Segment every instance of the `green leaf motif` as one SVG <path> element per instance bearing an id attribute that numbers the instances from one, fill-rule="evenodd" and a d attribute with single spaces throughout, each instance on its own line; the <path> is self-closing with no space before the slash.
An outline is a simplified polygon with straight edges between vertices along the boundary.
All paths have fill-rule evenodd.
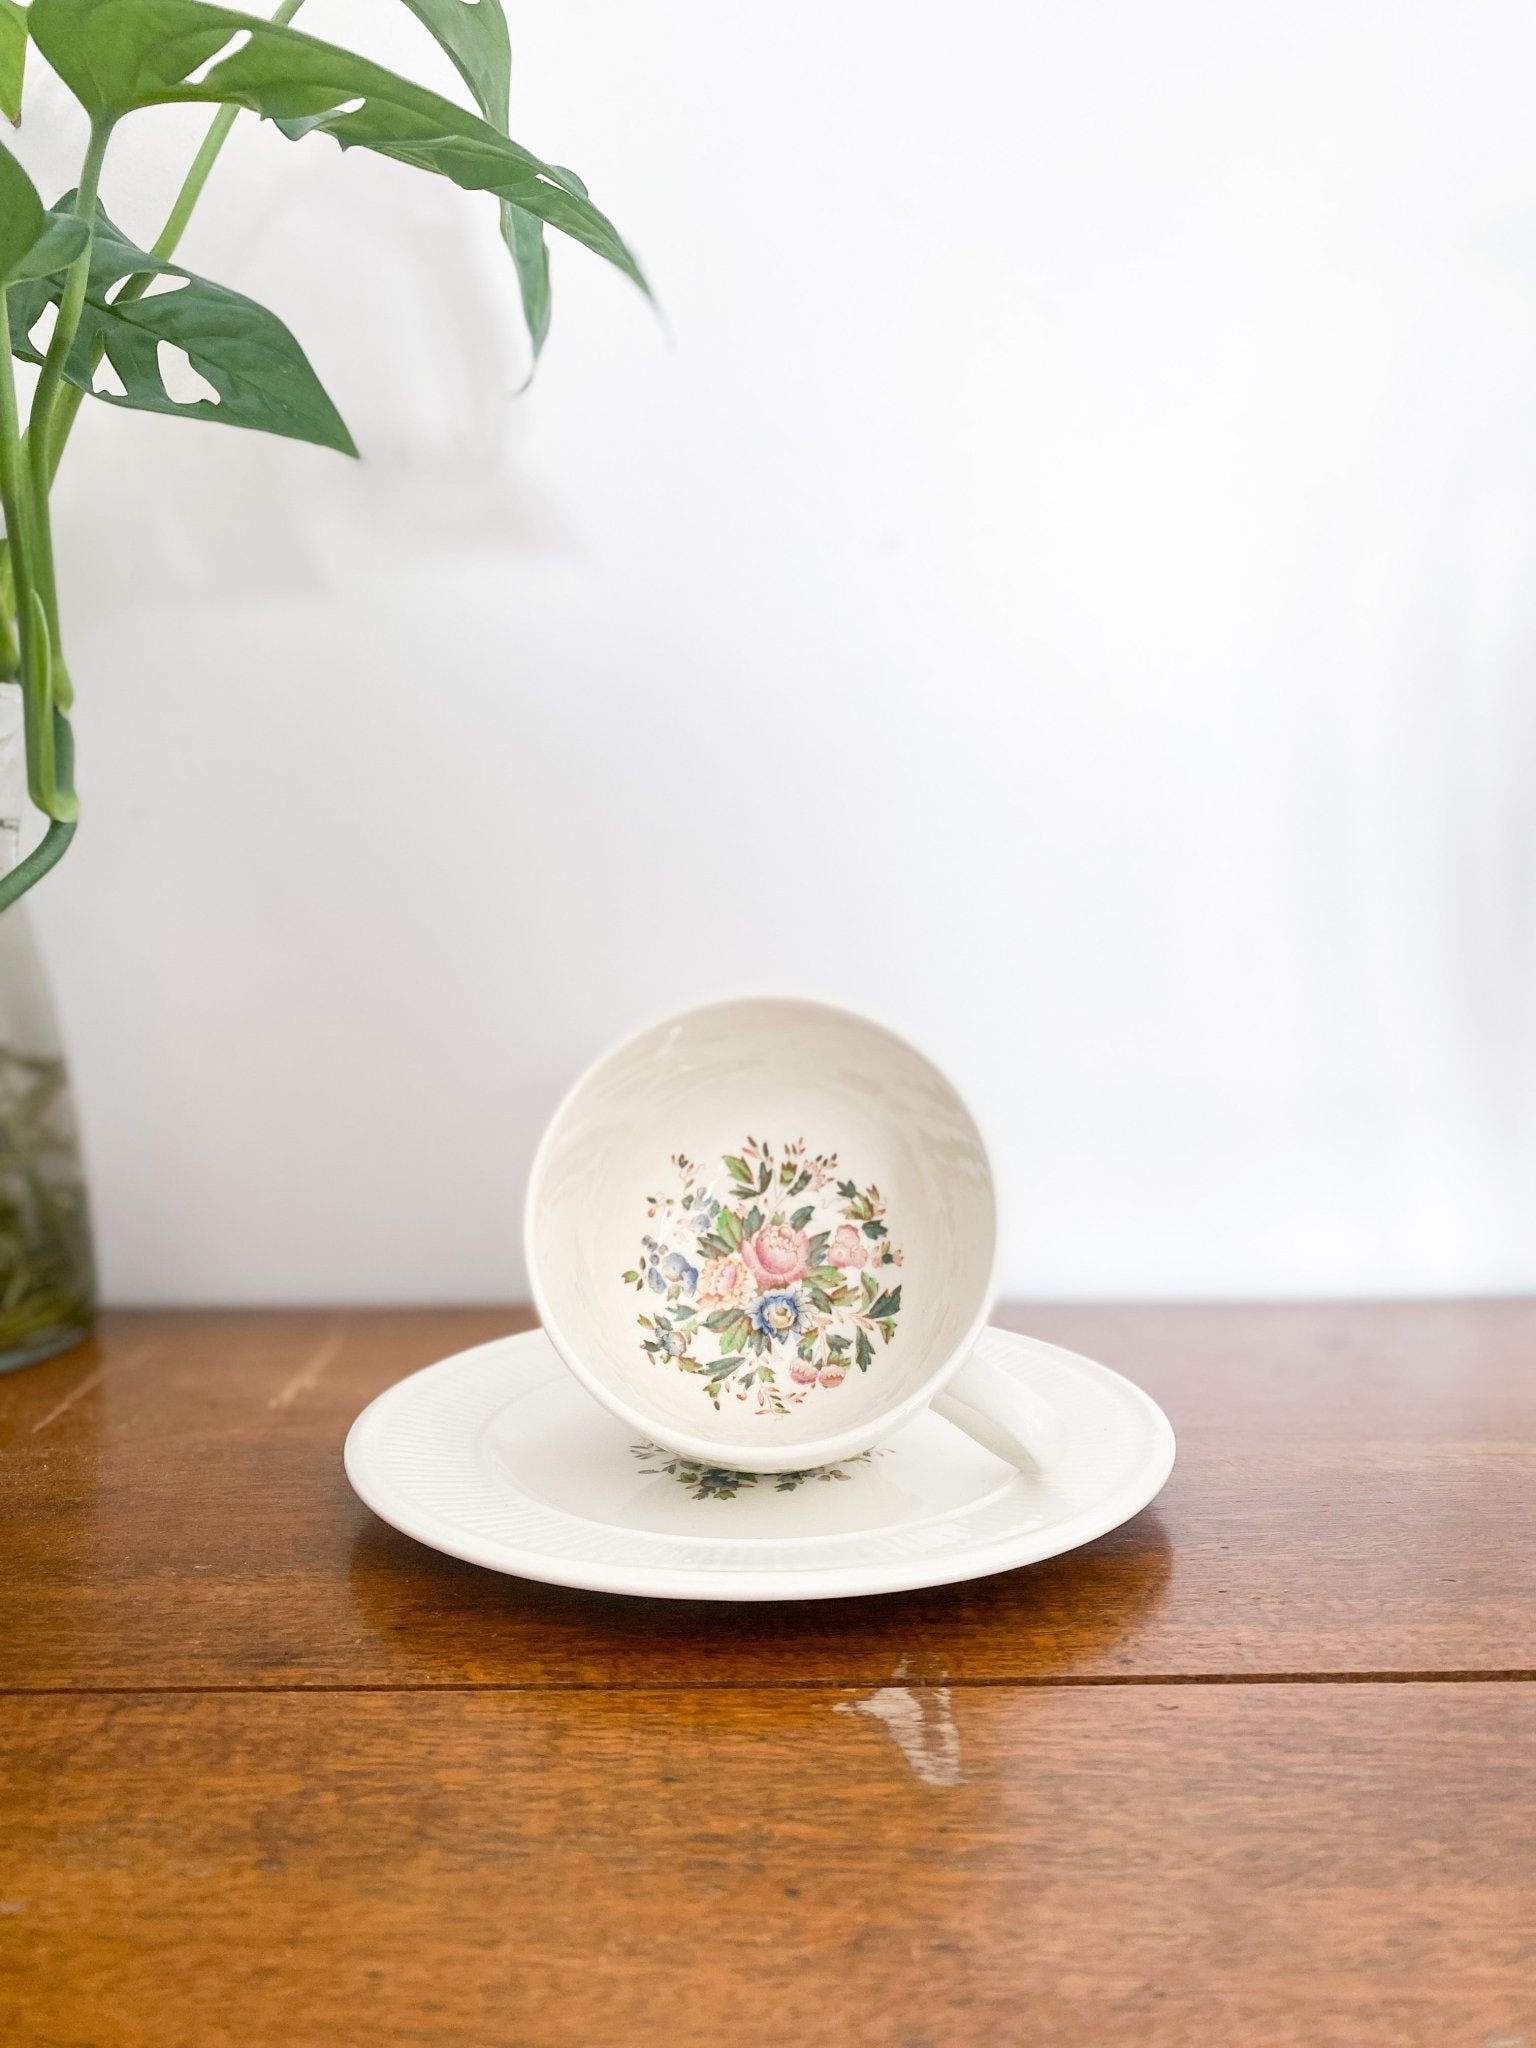
<path id="1" fill-rule="evenodd" d="M 856 1342 L 856 1361 L 860 1371 L 866 1371 L 871 1363 L 874 1355 L 872 1344 L 864 1330 L 860 1329 L 857 1333 Z"/>
<path id="2" fill-rule="evenodd" d="M 65 378 L 87 392 L 93 391 L 93 364 L 98 343 L 124 386 L 123 394 L 94 390 L 104 402 L 130 409 L 212 421 L 271 433 L 356 455 L 353 440 L 295 338 L 277 317 L 251 299 L 139 250 L 98 210 L 86 300 L 76 340 L 65 366 Z M 10 294 L 12 352 L 28 362 L 42 359 L 27 337 L 48 303 L 59 300 L 63 280 L 38 280 Z M 168 394 L 159 368 L 159 342 L 183 349 L 192 365 L 219 394 L 218 400 L 177 401 Z M 145 272 L 187 280 L 174 291 L 114 305 L 106 296 L 123 278 Z M 68 194 L 53 212 L 60 222 L 74 201 Z"/>
<path id="3" fill-rule="evenodd" d="M 28 37 L 28 10 L 15 0 L 0 0 L 0 111 L 15 124 L 20 123 L 22 95 Z"/>
<path id="4" fill-rule="evenodd" d="M 730 1253 L 736 1251 L 742 1242 L 744 1234 L 740 1218 L 731 1210 L 723 1209 L 719 1212 L 716 1222 L 717 1233 L 725 1243 Z"/>
<path id="5" fill-rule="evenodd" d="M 138 108 L 183 102 L 237 105 L 272 120 L 293 140 L 316 132 L 332 135 L 342 148 L 362 147 L 515 204 L 579 241 L 649 290 L 636 262 L 610 221 L 588 200 L 577 181 L 443 97 L 333 44 L 198 0 L 33 0 L 29 24 L 37 46 L 96 121 L 111 122 Z M 189 75 L 217 58 L 199 83 Z"/>
<path id="6" fill-rule="evenodd" d="M 802 1230 L 815 1214 L 814 1205 L 806 1205 L 796 1210 L 790 1217 L 790 1228 L 797 1230 Z"/>
<path id="7" fill-rule="evenodd" d="M 896 1316 L 900 1311 L 902 1290 L 899 1285 L 892 1290 L 879 1296 L 868 1311 L 870 1318 L 875 1321 Z"/>

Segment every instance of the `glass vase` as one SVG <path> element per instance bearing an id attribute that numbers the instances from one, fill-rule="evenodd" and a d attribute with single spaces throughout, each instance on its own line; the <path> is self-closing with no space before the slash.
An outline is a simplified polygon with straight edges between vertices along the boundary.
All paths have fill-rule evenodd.
<path id="1" fill-rule="evenodd" d="M 86 1193 L 67 1074 L 54 1008 L 24 901 L 0 913 L 0 1373 L 40 1361 L 81 1342 L 90 1333 L 95 1309 L 94 1268 Z M 14 864 L 19 836 L 19 692 L 0 685 L 0 874 Z"/>

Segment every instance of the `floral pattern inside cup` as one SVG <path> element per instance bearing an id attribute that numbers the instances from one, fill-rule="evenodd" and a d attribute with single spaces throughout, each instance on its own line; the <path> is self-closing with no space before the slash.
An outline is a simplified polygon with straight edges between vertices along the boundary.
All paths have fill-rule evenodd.
<path id="1" fill-rule="evenodd" d="M 749 1136 L 741 1149 L 707 1171 L 680 1152 L 670 1161 L 680 1181 L 676 1191 L 647 1197 L 647 1217 L 657 1228 L 642 1235 L 639 1262 L 622 1275 L 625 1283 L 650 1299 L 638 1318 L 643 1349 L 658 1363 L 694 1375 L 717 1410 L 728 1396 L 764 1415 L 787 1412 L 818 1390 L 836 1390 L 852 1370 L 866 1372 L 894 1336 L 902 1302 L 902 1252 L 892 1243 L 880 1190 L 842 1175 L 836 1153 L 808 1156 L 803 1139 L 776 1149 Z"/>

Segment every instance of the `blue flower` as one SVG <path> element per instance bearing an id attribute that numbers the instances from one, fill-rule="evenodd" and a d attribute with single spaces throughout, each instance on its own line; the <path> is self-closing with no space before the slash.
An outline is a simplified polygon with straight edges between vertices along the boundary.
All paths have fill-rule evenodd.
<path id="1" fill-rule="evenodd" d="M 661 1271 L 667 1280 L 680 1283 L 686 1293 L 691 1294 L 697 1286 L 699 1275 L 698 1269 L 691 1265 L 682 1253 L 672 1252 L 661 1261 Z"/>
<path id="2" fill-rule="evenodd" d="M 764 1293 L 749 1312 L 753 1326 L 772 1340 L 781 1343 L 798 1334 L 802 1320 L 802 1305 L 796 1294 L 780 1291 Z"/>
<path id="3" fill-rule="evenodd" d="M 646 1276 L 651 1288 L 658 1293 L 665 1293 L 667 1284 L 653 1256 L 647 1268 Z"/>
<path id="4" fill-rule="evenodd" d="M 657 1330 L 657 1337 L 664 1355 L 671 1357 L 681 1357 L 686 1350 L 687 1338 L 677 1330 L 666 1328 Z"/>

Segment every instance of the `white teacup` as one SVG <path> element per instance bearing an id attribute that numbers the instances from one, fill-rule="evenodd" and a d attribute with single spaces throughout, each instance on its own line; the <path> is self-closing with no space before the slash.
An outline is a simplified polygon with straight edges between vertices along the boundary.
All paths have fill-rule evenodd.
<path id="1" fill-rule="evenodd" d="M 799 1000 L 758 997 L 697 1008 L 649 1027 L 599 1059 L 566 1096 L 543 1137 L 532 1168 L 524 1225 L 531 1287 L 546 1333 L 578 1380 L 637 1432 L 679 1454 L 730 1469 L 770 1472 L 833 1464 L 879 1443 L 927 1404 L 1016 1464 L 1046 1466 L 1059 1451 L 1056 1420 L 1012 1378 L 969 1357 L 991 1307 L 997 1231 L 993 1177 L 981 1136 L 957 1091 L 930 1061 L 882 1026 L 836 1008 Z"/>

